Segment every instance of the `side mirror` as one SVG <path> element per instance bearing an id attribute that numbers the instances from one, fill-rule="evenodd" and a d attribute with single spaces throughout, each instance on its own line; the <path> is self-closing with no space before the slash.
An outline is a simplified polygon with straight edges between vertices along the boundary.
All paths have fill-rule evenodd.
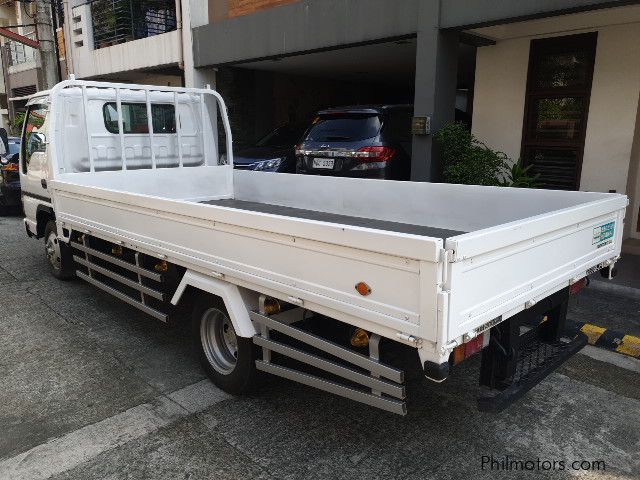
<path id="1" fill-rule="evenodd" d="M 47 143 L 46 135 L 40 132 L 32 132 L 29 136 L 27 146 L 27 152 L 29 156 L 37 152 L 45 152 Z"/>
<path id="2" fill-rule="evenodd" d="M 38 132 L 33 132 L 31 135 L 30 140 L 37 143 L 42 145 L 46 145 L 47 141 L 46 135 L 44 133 Z"/>

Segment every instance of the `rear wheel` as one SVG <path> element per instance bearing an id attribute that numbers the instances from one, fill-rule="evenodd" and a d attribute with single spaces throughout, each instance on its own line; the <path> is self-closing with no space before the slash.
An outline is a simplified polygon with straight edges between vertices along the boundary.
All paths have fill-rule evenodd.
<path id="1" fill-rule="evenodd" d="M 53 276 L 61 280 L 71 280 L 75 275 L 72 251 L 68 244 L 59 240 L 57 233 L 56 222 L 52 220 L 47 223 L 44 236 L 45 240 L 45 251 L 51 272 Z"/>
<path id="2" fill-rule="evenodd" d="M 197 301 L 193 311 L 193 324 L 194 346 L 205 371 L 214 384 L 228 393 L 235 394 L 241 394 L 249 391 L 254 387 L 256 375 L 254 345 L 251 339 L 238 337 L 222 301 L 216 297 L 205 295 Z"/>

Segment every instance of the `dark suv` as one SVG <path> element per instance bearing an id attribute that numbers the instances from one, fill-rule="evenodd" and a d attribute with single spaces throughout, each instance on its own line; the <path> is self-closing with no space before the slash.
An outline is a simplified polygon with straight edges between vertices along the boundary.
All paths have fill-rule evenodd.
<path id="1" fill-rule="evenodd" d="M 410 176 L 411 150 L 411 121 L 413 110 L 412 105 L 380 105 L 378 106 L 359 106 L 327 109 L 319 112 L 296 150 L 296 172 L 304 174 L 327 175 L 402 180 L 408 180 Z"/>

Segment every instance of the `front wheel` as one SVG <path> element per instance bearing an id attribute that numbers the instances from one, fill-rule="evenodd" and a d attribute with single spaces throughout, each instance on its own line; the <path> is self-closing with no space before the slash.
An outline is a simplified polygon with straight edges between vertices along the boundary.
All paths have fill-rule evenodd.
<path id="1" fill-rule="evenodd" d="M 255 358 L 255 350 L 251 338 L 244 338 L 237 336 L 224 304 L 220 299 L 209 295 L 204 295 L 197 301 L 193 311 L 192 324 L 195 348 L 205 371 L 214 384 L 226 392 L 232 394 L 242 394 L 251 390 L 255 384 L 256 375 Z"/>
<path id="2" fill-rule="evenodd" d="M 75 274 L 73 258 L 72 252 L 70 246 L 66 243 L 59 240 L 57 233 L 57 227 L 55 221 L 52 220 L 47 223 L 45 231 L 45 251 L 52 275 L 58 279 L 67 281 L 74 278 Z"/>

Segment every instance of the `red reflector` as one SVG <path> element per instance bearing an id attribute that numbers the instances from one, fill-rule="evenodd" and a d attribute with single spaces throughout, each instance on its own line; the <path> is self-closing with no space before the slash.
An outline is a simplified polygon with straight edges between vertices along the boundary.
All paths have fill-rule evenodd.
<path id="1" fill-rule="evenodd" d="M 468 342 L 460 345 L 454 349 L 454 366 L 460 363 L 464 360 L 479 352 L 483 349 L 484 343 L 484 334 L 480 334 L 480 335 L 476 337 Z"/>
<path id="2" fill-rule="evenodd" d="M 369 146 L 363 147 L 357 151 L 366 154 L 358 158 L 362 162 L 382 162 L 390 160 L 395 154 L 395 149 L 390 147 L 380 146 Z"/>
<path id="3" fill-rule="evenodd" d="M 480 352 L 482 350 L 483 346 L 484 334 L 481 334 L 470 341 L 466 343 L 465 358 L 468 358 L 476 353 Z"/>
<path id="4" fill-rule="evenodd" d="M 570 294 L 574 295 L 575 294 L 579 293 L 582 289 L 586 287 L 588 283 L 588 281 L 587 277 L 584 277 L 570 286 Z"/>

